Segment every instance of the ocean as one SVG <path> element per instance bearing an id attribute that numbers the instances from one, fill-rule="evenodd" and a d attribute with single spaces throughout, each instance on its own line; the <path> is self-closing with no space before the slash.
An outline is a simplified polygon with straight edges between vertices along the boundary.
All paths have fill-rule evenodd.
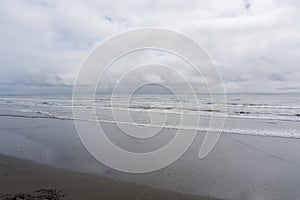
<path id="1" fill-rule="evenodd" d="M 113 100 L 110 94 L 97 94 L 92 106 L 90 101 L 83 98 L 72 101 L 71 95 L 36 95 L 0 96 L 0 116 L 10 116 L 32 118 L 43 118 L 69 120 L 73 120 L 72 106 L 81 107 L 85 109 L 95 109 L 95 114 L 99 122 L 116 123 L 131 123 L 135 125 L 147 126 L 161 126 L 167 128 L 180 129 L 192 129 L 217 131 L 221 131 L 226 134 L 240 134 L 275 137 L 300 138 L 300 95 L 290 94 L 228 94 L 226 100 L 226 106 L 216 98 L 212 101 L 209 95 L 199 94 L 195 102 L 189 95 L 153 94 L 134 94 L 130 99 L 129 104 L 127 101 L 128 96 L 123 94 L 113 96 Z M 209 122 L 211 115 L 224 117 L 226 119 L 223 130 L 214 130 L 214 127 L 208 127 Z M 180 124 L 180 118 L 182 115 L 191 117 L 196 116 L 200 116 L 199 125 L 191 124 Z M 123 121 L 113 115 L 112 110 L 123 111 L 129 111 L 132 118 L 129 122 L 127 118 Z M 150 115 L 154 113 L 157 116 L 167 116 L 164 125 L 158 120 L 152 120 Z M 90 120 L 88 118 L 79 120 Z"/>

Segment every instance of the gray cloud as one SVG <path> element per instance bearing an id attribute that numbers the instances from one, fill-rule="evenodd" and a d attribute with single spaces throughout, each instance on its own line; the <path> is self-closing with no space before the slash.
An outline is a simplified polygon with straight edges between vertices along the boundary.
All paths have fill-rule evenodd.
<path id="1" fill-rule="evenodd" d="M 295 0 L 280 1 L 262 0 L 251 1 L 235 0 L 223 1 L 215 0 L 211 1 L 197 0 L 185 1 L 181 0 L 157 1 L 150 0 L 123 2 L 110 0 L 94 1 L 81 1 L 77 0 L 53 1 L 20 1 L 0 1 L 0 43 L 0 93 L 47 90 L 52 91 L 56 88 L 71 88 L 77 71 L 90 50 L 105 39 L 122 31 L 140 27 L 151 26 L 171 29 L 188 35 L 205 48 L 220 70 L 224 80 L 227 92 L 300 92 L 300 69 L 299 65 L 300 51 L 300 2 Z M 180 85 L 172 74 L 165 76 L 166 72 L 156 70 L 157 76 L 152 72 L 143 76 L 135 74 L 128 78 L 128 84 L 150 78 L 166 82 Z M 172 60 L 166 61 L 191 79 L 197 81 L 191 72 Z M 106 79 L 106 90 L 122 71 L 116 68 Z"/>

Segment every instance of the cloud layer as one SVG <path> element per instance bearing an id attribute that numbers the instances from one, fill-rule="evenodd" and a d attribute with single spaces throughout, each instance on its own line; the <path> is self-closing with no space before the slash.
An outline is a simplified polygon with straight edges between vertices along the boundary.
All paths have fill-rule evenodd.
<path id="1" fill-rule="evenodd" d="M 257 1 L 245 0 L 214 1 L 194 0 L 189 1 L 177 0 L 159 1 L 154 0 L 132 1 L 114 1 L 108 0 L 96 1 L 81 1 L 75 0 L 55 1 L 20 1 L 0 1 L 0 54 L 0 93 L 54 92 L 58 89 L 65 91 L 71 88 L 77 71 L 89 52 L 98 44 L 105 39 L 122 31 L 143 27 L 155 27 L 166 28 L 186 34 L 204 47 L 214 61 L 221 72 L 227 92 L 300 92 L 300 2 L 295 0 L 280 1 L 262 0 Z M 172 77 L 164 75 L 164 70 L 156 73 L 150 72 L 144 75 L 145 79 L 170 82 Z M 130 84 L 137 78 L 142 78 L 135 72 L 129 80 Z M 114 72 L 106 79 L 113 80 Z M 175 77 L 173 83 L 177 85 Z"/>

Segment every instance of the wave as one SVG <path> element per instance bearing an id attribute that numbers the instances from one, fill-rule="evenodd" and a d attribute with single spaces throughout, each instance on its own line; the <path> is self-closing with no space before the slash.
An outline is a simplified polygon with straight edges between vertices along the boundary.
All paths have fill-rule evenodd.
<path id="1" fill-rule="evenodd" d="M 155 112 L 160 110 L 162 111 L 169 110 L 173 110 L 176 112 L 169 112 L 175 114 L 180 114 L 182 113 L 177 111 L 195 111 L 195 112 L 199 111 L 206 112 L 217 112 L 219 113 L 223 112 L 224 113 L 225 111 L 213 109 L 204 109 L 185 107 L 167 106 L 160 106 L 142 105 L 132 105 L 128 106 L 124 105 L 115 105 L 113 106 L 109 105 L 106 105 L 102 106 L 97 106 L 94 108 L 99 109 L 114 109 L 123 110 L 136 111 L 151 110 Z"/>
<path id="2" fill-rule="evenodd" d="M 226 106 L 231 107 L 241 107 L 258 108 L 265 108 L 282 109 L 300 109 L 300 106 L 293 106 L 277 105 L 262 104 L 246 103 L 241 104 L 239 103 L 227 103 Z"/>
<path id="3" fill-rule="evenodd" d="M 287 121 L 300 122 L 300 117 L 299 119 L 300 114 L 285 114 L 275 113 L 261 112 L 239 111 L 235 111 L 231 113 L 220 110 L 214 109 L 207 109 L 187 108 L 183 108 L 181 111 L 180 108 L 175 107 L 171 108 L 144 106 L 133 106 L 129 108 L 125 106 L 120 106 L 110 107 L 110 105 L 107 105 L 103 107 L 96 107 L 96 109 L 102 110 L 100 109 L 108 110 L 112 109 L 117 110 L 133 112 L 143 112 L 147 113 L 150 111 L 154 113 L 170 114 L 179 115 L 183 115 L 181 114 L 187 115 L 216 116 L 220 116 L 228 118 L 252 119 L 259 120 L 259 119 L 264 120 L 270 120 Z M 92 107 L 86 107 L 89 108 L 94 108 Z"/>
<path id="4" fill-rule="evenodd" d="M 160 125 L 140 123 L 125 122 L 119 121 L 99 119 L 95 120 L 91 119 L 75 119 L 77 120 L 95 122 L 104 123 L 117 124 L 121 124 L 135 126 L 149 127 L 166 129 L 181 130 L 193 131 L 208 132 L 221 132 L 225 134 L 251 135 L 253 136 L 274 137 L 289 138 L 300 139 L 300 131 L 295 129 L 275 130 L 253 129 L 230 128 L 226 127 L 226 128 L 221 129 L 202 127 L 183 126 L 169 125 L 171 124 L 165 125 Z M 32 115 L 10 114 L 0 114 L 0 116 L 5 117 L 12 117 L 33 118 L 42 118 L 62 120 L 76 120 L 70 117 L 64 116 L 57 116 L 50 114 L 46 112 L 37 111 L 36 113 L 41 115 Z"/>
<path id="5" fill-rule="evenodd" d="M 11 113 L 0 113 L 0 116 L 3 117 L 14 117 L 31 118 L 40 118 L 53 119 L 68 120 L 72 120 L 74 119 L 68 116 L 60 116 L 49 113 L 51 112 L 39 111 L 35 111 L 26 109 L 18 110 L 13 109 L 15 110 L 13 110 L 9 110 L 13 112 Z"/>
<path id="6" fill-rule="evenodd" d="M 70 118 L 67 118 L 63 117 L 63 118 L 56 116 L 34 116 L 26 115 L 10 114 L 0 114 L 0 117 L 14 117 L 29 118 L 40 118 L 53 119 L 68 120 L 74 120 Z"/>
<path id="7" fill-rule="evenodd" d="M 138 125 L 133 123 L 119 122 L 114 121 L 110 110 L 114 109 L 124 111 L 129 111 L 131 115 L 137 114 L 135 118 L 142 118 L 151 112 L 161 114 L 167 114 L 168 120 L 170 114 L 170 123 L 174 122 L 179 115 L 198 116 L 205 120 L 209 120 L 209 117 L 216 116 L 228 118 L 228 123 L 226 125 L 231 126 L 231 128 L 226 127 L 222 132 L 226 134 L 234 134 L 277 137 L 296 138 L 300 138 L 300 129 L 298 128 L 300 124 L 295 124 L 300 122 L 300 101 L 297 99 L 290 99 L 290 97 L 284 99 L 278 100 L 272 98 L 253 100 L 255 99 L 248 99 L 244 97 L 236 99 L 231 98 L 225 106 L 216 101 L 212 102 L 208 98 L 204 98 L 199 101 L 193 101 L 189 98 L 185 98 L 181 99 L 183 103 L 179 104 L 176 100 L 165 96 L 143 97 L 136 97 L 128 106 L 122 97 L 116 97 L 116 105 L 111 106 L 111 98 L 104 97 L 95 99 L 96 100 L 80 99 L 73 100 L 69 98 L 59 98 L 53 97 L 49 98 L 39 97 L 26 97 L 11 98 L 0 97 L 0 116 L 7 117 L 41 118 L 63 120 L 74 120 L 72 114 L 72 106 L 81 107 L 85 109 L 96 109 L 96 113 L 99 120 L 96 121 L 107 123 L 124 123 L 130 125 Z M 263 125 L 254 129 L 246 128 L 248 125 L 247 120 L 254 122 L 261 121 Z M 162 128 L 194 130 L 196 127 L 180 127 L 171 125 L 167 125 Z M 195 129 L 201 131 L 222 131 L 220 130 L 215 130 L 202 127 Z M 153 126 L 160 127 L 152 124 L 142 124 L 146 121 L 142 121 L 139 126 Z M 277 128 L 281 129 L 280 124 L 287 125 L 288 129 L 277 130 Z M 86 121 L 95 121 L 87 119 L 76 119 Z M 271 125 L 269 124 L 278 124 L 279 125 Z"/>
<path id="8" fill-rule="evenodd" d="M 119 105 L 114 107 L 108 107 L 111 105 L 107 105 L 102 107 L 94 107 L 98 110 L 112 110 L 111 109 L 123 111 L 136 112 L 143 112 L 148 114 L 150 111 L 154 113 L 168 114 L 175 115 L 189 115 L 194 116 L 192 115 L 209 116 L 207 117 L 214 116 L 218 116 L 227 118 L 242 119 L 264 120 L 277 121 L 283 121 L 300 122 L 300 114 L 298 113 L 294 114 L 268 113 L 244 111 L 226 112 L 221 110 L 215 109 L 203 109 L 183 108 L 182 111 L 180 107 L 156 106 L 146 106 L 142 105 L 132 106 L 128 107 Z M 12 109 L 13 111 L 20 112 L 34 113 L 48 116 L 53 118 L 57 117 L 57 112 L 60 113 L 61 111 L 59 108 L 51 112 L 30 110 L 28 109 Z M 72 109 L 71 111 L 72 106 L 69 107 L 63 106 L 65 108 L 70 108 L 66 111 L 68 115 L 62 116 L 58 114 L 60 118 L 65 118 L 69 119 L 72 114 Z M 75 106 L 78 107 L 83 107 L 87 109 L 93 109 L 93 106 Z M 101 112 L 99 111 L 96 113 Z"/>

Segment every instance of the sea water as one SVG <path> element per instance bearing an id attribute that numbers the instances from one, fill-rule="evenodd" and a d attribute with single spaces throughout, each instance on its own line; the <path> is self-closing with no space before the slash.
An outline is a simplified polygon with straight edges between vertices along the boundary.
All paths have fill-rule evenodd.
<path id="1" fill-rule="evenodd" d="M 94 109 L 96 117 L 99 122 L 116 123 L 131 123 L 135 125 L 148 126 L 161 126 L 167 128 L 196 129 L 200 130 L 221 131 L 226 134 L 245 134 L 263 136 L 277 137 L 300 138 L 300 95 L 290 94 L 227 94 L 225 104 L 221 96 L 213 99 L 209 95 L 203 94 L 198 94 L 196 98 L 186 95 L 156 94 L 134 94 L 129 99 L 127 94 L 112 95 L 108 94 L 97 94 L 92 102 L 84 98 L 80 99 L 74 99 L 69 95 L 36 95 L 0 96 L 0 116 L 10 116 L 36 118 L 45 118 L 67 120 L 73 120 L 72 106 L 88 109 Z M 209 127 L 209 121 L 212 116 L 217 116 L 224 117 L 226 121 L 222 130 L 215 130 L 214 127 Z M 199 125 L 191 124 L 180 124 L 181 116 L 195 117 L 200 115 Z M 114 116 L 112 110 L 129 112 L 131 119 L 123 120 Z M 151 114 L 158 116 L 165 116 L 167 120 L 163 124 L 159 121 L 156 123 L 151 120 Z M 89 120 L 94 119 L 91 115 L 91 118 L 83 118 L 78 120 Z"/>

